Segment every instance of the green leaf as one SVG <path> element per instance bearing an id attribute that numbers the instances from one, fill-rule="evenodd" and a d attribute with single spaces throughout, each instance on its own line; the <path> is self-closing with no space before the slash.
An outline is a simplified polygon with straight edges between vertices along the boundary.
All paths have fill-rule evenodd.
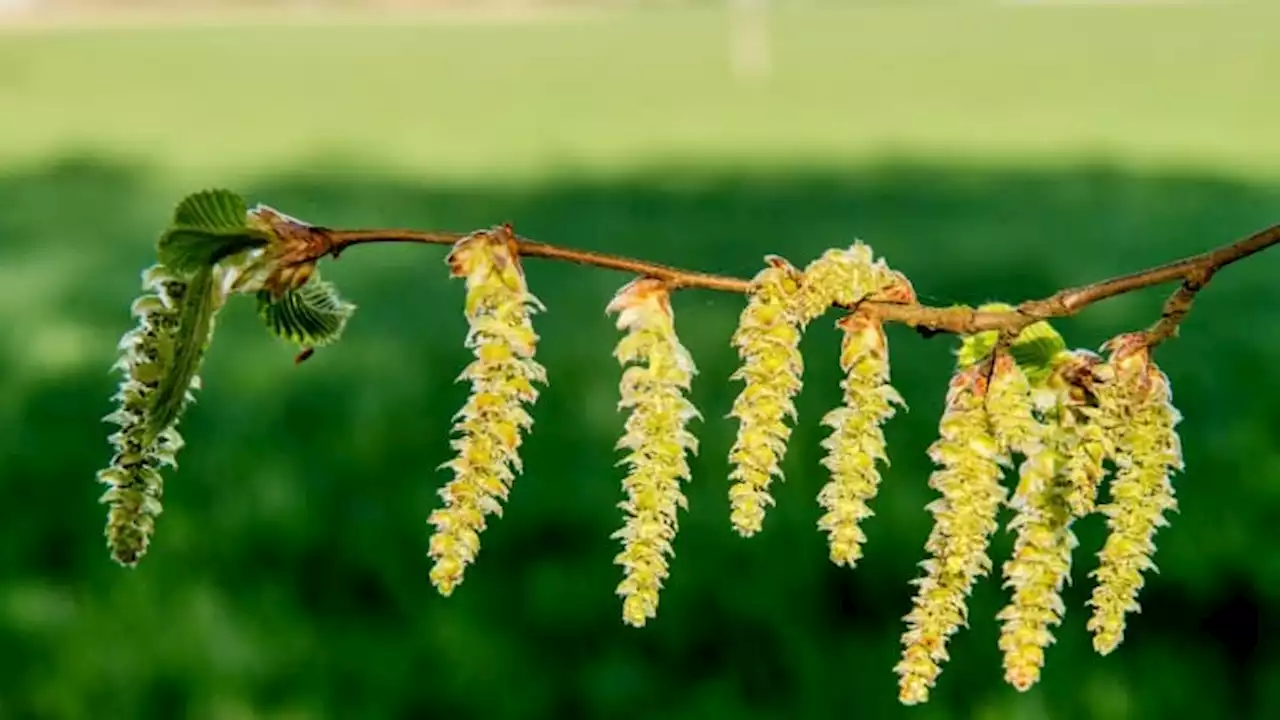
<path id="1" fill-rule="evenodd" d="M 258 314 L 271 333 L 305 348 L 323 346 L 337 340 L 355 309 L 354 305 L 342 299 L 333 284 L 320 280 L 317 274 L 300 288 L 287 291 L 277 299 L 268 291 L 258 292 Z"/>
<path id="2" fill-rule="evenodd" d="M 1066 350 L 1066 345 L 1064 340 L 1048 321 L 1039 321 L 1025 328 L 1010 347 L 1010 352 L 1033 386 L 1040 386 L 1050 375 L 1056 362 Z"/>
<path id="3" fill-rule="evenodd" d="M 147 442 L 175 423 L 185 407 L 189 391 L 211 337 L 214 316 L 218 307 L 217 290 L 212 267 L 208 266 L 197 271 L 190 280 L 179 309 L 178 326 L 174 333 L 172 355 L 153 394 L 150 410 L 147 414 Z"/>
<path id="4" fill-rule="evenodd" d="M 1066 349 L 1065 341 L 1048 321 L 1038 321 L 1024 328 L 1009 347 L 1010 352 L 1033 386 L 1040 385 L 1048 378 L 1056 361 Z M 960 367 L 968 367 L 987 358 L 995 348 L 999 335 L 998 331 L 987 331 L 963 337 L 956 361 Z M 1001 303 L 990 303 L 979 307 L 979 311 L 1012 311 L 1014 306 Z"/>
<path id="5" fill-rule="evenodd" d="M 179 272 L 188 273 L 213 264 L 226 257 L 251 248 L 263 246 L 271 240 L 270 234 L 259 228 L 248 227 L 247 218 L 247 205 L 243 198 L 228 190 L 206 190 L 186 197 L 177 205 L 171 225 L 160 238 L 157 249 L 159 261 Z"/>

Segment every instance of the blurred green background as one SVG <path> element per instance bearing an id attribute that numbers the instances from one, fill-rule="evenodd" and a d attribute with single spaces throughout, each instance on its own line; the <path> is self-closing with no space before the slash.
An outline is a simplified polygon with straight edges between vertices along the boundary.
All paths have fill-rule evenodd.
<path id="1" fill-rule="evenodd" d="M 0 718 L 634 718 L 783 717 L 1049 718 L 1280 717 L 1280 601 L 1280 409 L 1274 312 L 1279 256 L 1264 255 L 1223 272 L 1160 358 L 1182 410 L 1187 472 L 1176 480 L 1182 510 L 1158 536 L 1157 564 L 1122 648 L 1104 659 L 1091 652 L 1083 604 L 1104 530 L 1099 517 L 1083 521 L 1069 608 L 1040 685 L 1021 695 L 1002 682 L 994 615 L 1006 597 L 995 578 L 981 584 L 929 705 L 900 708 L 892 669 L 929 523 L 926 447 L 934 436 L 954 342 L 891 328 L 894 381 L 912 408 L 888 427 L 891 456 L 862 564 L 853 572 L 832 567 L 816 524 L 822 413 L 838 401 L 837 333 L 823 320 L 806 336 L 807 378 L 786 471 L 763 535 L 744 541 L 729 530 L 726 491 L 736 357 L 728 344 L 743 299 L 694 291 L 676 296 L 677 326 L 701 369 L 694 386 L 702 445 L 658 618 L 640 631 L 621 625 L 611 533 L 621 523 L 615 330 L 602 307 L 628 276 L 529 261 L 529 284 L 550 309 L 535 319 L 549 378 L 505 517 L 492 523 L 463 586 L 446 601 L 429 586 L 425 553 L 452 413 L 465 399 L 461 283 L 448 280 L 441 248 L 381 246 L 354 250 L 323 270 L 360 308 L 342 343 L 295 368 L 290 349 L 262 332 L 247 301 L 228 306 L 203 373 L 206 388 L 181 425 L 187 439 L 150 555 L 128 572 L 108 560 L 94 472 L 106 463 L 113 353 L 159 231 L 184 193 L 219 185 L 325 226 L 468 230 L 510 220 L 525 236 L 744 277 L 772 252 L 803 264 L 826 248 L 865 239 L 935 304 L 1017 300 L 1201 251 L 1280 220 L 1279 6 L 1263 3 L 1040 7 L 1028 2 L 778 3 L 760 25 L 715 3 L 515 9 L 508 14 L 111 16 L 0 12 L 0 498 Z M 1156 318 L 1163 290 L 1120 297 L 1059 325 L 1072 345 L 1087 348 Z M 1011 543 L 1003 531 L 993 549 L 1000 563 Z"/>

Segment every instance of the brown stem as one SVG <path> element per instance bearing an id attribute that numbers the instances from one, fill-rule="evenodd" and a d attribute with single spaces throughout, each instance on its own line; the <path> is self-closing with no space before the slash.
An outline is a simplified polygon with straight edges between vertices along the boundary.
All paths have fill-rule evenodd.
<path id="1" fill-rule="evenodd" d="M 1025 301 L 1010 311 L 979 311 L 967 306 L 933 307 L 915 303 L 868 301 L 862 305 L 885 321 L 902 323 L 927 333 L 943 332 L 965 334 L 994 330 L 1013 336 L 1035 321 L 1073 315 L 1096 302 L 1144 288 L 1181 280 L 1181 286 L 1166 302 L 1160 319 L 1146 333 L 1150 346 L 1175 336 L 1178 325 L 1189 311 L 1194 298 L 1218 270 L 1280 242 L 1280 224 L 1214 250 L 1141 271 L 1059 291 L 1045 298 Z M 564 247 L 518 238 L 518 254 L 616 270 L 664 280 L 673 288 L 697 288 L 738 293 L 750 292 L 751 281 L 739 278 L 693 271 L 621 256 Z M 324 240 L 308 244 L 313 249 L 298 258 L 298 262 L 314 262 L 327 254 L 335 256 L 350 246 L 369 243 L 396 242 L 452 245 L 467 234 L 402 230 L 336 230 L 316 228 L 312 231 Z"/>

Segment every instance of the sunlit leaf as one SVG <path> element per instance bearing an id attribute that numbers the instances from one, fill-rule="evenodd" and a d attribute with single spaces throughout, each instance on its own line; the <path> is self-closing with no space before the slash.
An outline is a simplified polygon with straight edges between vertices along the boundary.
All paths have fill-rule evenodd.
<path id="1" fill-rule="evenodd" d="M 206 190 L 186 197 L 176 208 L 172 224 L 161 237 L 158 244 L 158 258 L 160 262 L 180 272 L 192 272 L 241 251 L 266 245 L 271 236 L 262 229 L 249 226 L 246 219 L 247 206 L 243 198 L 228 190 Z"/>
<path id="2" fill-rule="evenodd" d="M 1024 328 L 1010 346 L 1009 351 L 1033 385 L 1038 385 L 1050 375 L 1055 359 L 1066 350 L 1065 341 L 1048 321 L 1038 321 Z M 999 337 L 998 331 L 986 331 L 964 337 L 957 355 L 957 364 L 961 367 L 967 367 L 987 358 L 994 349 Z M 979 307 L 978 310 L 995 312 L 1015 310 L 1014 306 L 1001 303 L 991 303 Z"/>
<path id="3" fill-rule="evenodd" d="M 210 339 L 214 316 L 217 309 L 216 286 L 212 267 L 204 267 L 193 274 L 180 306 L 178 327 L 173 337 L 172 359 L 167 365 L 153 396 L 151 410 L 148 414 L 148 438 L 153 438 L 176 421 L 187 403 L 187 397 Z"/>

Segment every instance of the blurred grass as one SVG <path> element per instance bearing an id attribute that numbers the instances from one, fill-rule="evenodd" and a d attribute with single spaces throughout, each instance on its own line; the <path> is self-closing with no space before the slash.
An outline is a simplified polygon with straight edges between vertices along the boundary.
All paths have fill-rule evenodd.
<path id="1" fill-rule="evenodd" d="M 506 516 L 486 530 L 481 557 L 452 599 L 433 594 L 424 551 L 452 414 L 466 393 L 451 381 L 465 363 L 460 284 L 447 280 L 441 248 L 362 247 L 324 270 L 360 307 L 344 341 L 295 369 L 290 350 L 262 333 L 247 302 L 228 307 L 204 372 L 206 389 L 181 426 L 187 439 L 151 555 L 132 573 L 109 564 L 92 474 L 107 461 L 108 366 L 157 234 L 182 193 L 218 183 L 322 225 L 470 229 L 508 220 L 534 238 L 748 277 L 771 251 L 800 262 L 861 236 L 937 303 L 1015 300 L 1200 251 L 1277 221 L 1275 94 L 1261 91 L 1280 57 L 1269 37 L 1270 4 L 1236 8 L 985 10 L 786 11 L 778 20 L 779 72 L 768 87 L 727 86 L 719 15 L 655 13 L 535 27 L 264 28 L 80 31 L 0 36 L 0 495 L 0 718 L 767 717 L 900 716 L 891 668 L 928 526 L 925 447 L 934 437 L 951 344 L 892 328 L 894 379 L 912 408 L 889 427 L 891 457 L 864 561 L 854 572 L 831 568 L 816 522 L 822 413 L 837 399 L 836 334 L 820 321 L 804 341 L 809 366 L 784 484 L 763 536 L 741 541 L 727 527 L 726 477 L 735 358 L 728 344 L 742 299 L 694 292 L 675 298 L 679 330 L 702 369 L 692 392 L 706 419 L 672 573 L 657 620 L 640 632 L 620 625 L 610 533 L 619 523 L 615 331 L 602 306 L 627 277 L 530 261 L 529 282 L 550 310 L 536 320 L 550 377 Z M 1161 358 L 1182 411 L 1187 474 L 1177 482 L 1182 511 L 1158 537 L 1158 563 L 1123 647 L 1105 659 L 1090 651 L 1083 605 L 1102 525 L 1084 522 L 1067 619 L 1040 686 L 1023 696 L 1002 685 L 993 616 L 1004 596 L 995 580 L 983 583 L 932 701 L 911 717 L 1274 717 L 1280 714 L 1280 655 L 1263 640 L 1280 629 L 1280 563 L 1269 549 L 1280 509 L 1273 257 L 1265 255 L 1223 272 Z M 1113 300 L 1061 325 L 1072 345 L 1087 347 L 1153 319 L 1163 296 L 1158 290 Z"/>
<path id="2" fill-rule="evenodd" d="M 1072 164 L 1081 156 L 1157 168 L 1231 169 L 1275 179 L 1280 146 L 1274 123 L 1280 100 L 1267 90 L 1280 68 L 1280 51 L 1271 31 L 1280 21 L 1280 5 L 1259 1 L 1182 6 L 1009 7 L 995 3 L 822 4 L 815 7 L 780 2 L 772 26 L 776 74 L 763 86 L 734 82 L 728 60 L 729 22 L 719 9 L 653 9 L 584 15 L 579 19 L 506 24 L 408 23 L 394 27 L 346 22 L 303 25 L 39 30 L 16 28 L 0 38 L 0 162 L 34 162 L 72 150 L 152 162 L 192 175 L 282 167 L 337 156 L 432 177 L 538 178 L 549 172 L 618 174 L 642 167 L 713 163 L 784 167 L 904 156 L 971 163 Z"/>
<path id="3" fill-rule="evenodd" d="M 425 525 L 447 450 L 448 420 L 466 391 L 450 382 L 465 361 L 459 287 L 447 280 L 439 248 L 389 247 L 353 251 L 326 271 L 361 307 L 344 341 L 295 369 L 287 348 L 265 337 L 246 302 L 229 307 L 205 369 L 206 389 L 182 426 L 190 442 L 171 481 L 155 548 L 138 571 L 122 572 L 106 560 L 90 477 L 108 456 L 100 423 L 113 382 L 105 373 L 141 268 L 174 196 L 138 167 L 74 162 L 0 180 L 5 282 L 0 430 L 6 542 L 0 548 L 0 716 L 80 718 L 109 707 L 114 717 L 662 716 L 897 715 L 890 668 L 927 526 L 924 448 L 934 435 L 950 345 L 893 329 L 894 378 L 912 408 L 889 428 L 892 457 L 863 565 L 851 573 L 829 567 L 812 499 L 822 481 L 815 419 L 836 399 L 835 334 L 819 323 L 807 339 L 807 385 L 778 506 L 761 538 L 742 541 L 728 529 L 725 478 L 735 360 L 728 344 L 741 299 L 694 293 L 676 298 L 679 328 L 701 367 L 693 395 L 707 418 L 672 577 L 657 621 L 641 632 L 621 627 L 610 564 L 619 493 L 611 448 L 621 426 L 610 349 L 617 336 L 600 309 L 625 277 L 531 261 L 529 282 L 550 308 L 539 320 L 540 355 L 552 374 L 507 515 L 488 530 L 480 560 L 454 598 L 439 599 L 426 580 Z M 1045 173 L 895 165 L 853 172 L 757 177 L 707 174 L 670 187 L 664 176 L 498 189 L 283 174 L 242 188 L 251 196 L 323 224 L 470 228 L 511 216 L 532 236 L 745 276 L 772 250 L 800 261 L 861 235 L 937 303 L 1024 297 L 1203 249 L 1274 220 L 1277 190 L 1211 177 L 1155 177 L 1104 168 Z M 1273 263 L 1267 256 L 1224 273 L 1162 356 L 1182 409 L 1188 472 L 1178 484 L 1183 511 L 1159 537 L 1161 574 L 1152 578 L 1126 644 L 1112 658 L 1089 651 L 1082 606 L 1101 523 L 1085 522 L 1068 619 L 1041 686 L 1022 697 L 1001 685 L 993 616 L 1002 595 L 991 581 L 977 591 L 971 630 L 961 635 L 927 716 L 1169 717 L 1193 705 L 1242 717 L 1279 700 L 1269 680 L 1278 656 L 1263 643 L 1280 603 L 1280 566 L 1265 549 L 1280 506 L 1273 360 L 1280 348 L 1269 331 Z M 1154 316 L 1159 293 L 1118 299 L 1062 325 L 1072 343 L 1088 347 Z M 48 221 L 73 206 L 83 234 Z"/>

